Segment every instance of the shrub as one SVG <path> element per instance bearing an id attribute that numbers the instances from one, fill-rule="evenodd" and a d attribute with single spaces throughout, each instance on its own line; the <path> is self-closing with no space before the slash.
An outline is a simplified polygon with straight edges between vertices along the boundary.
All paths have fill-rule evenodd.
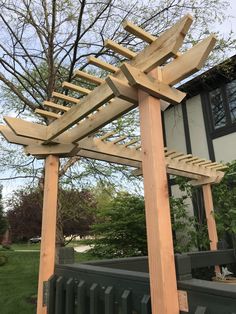
<path id="1" fill-rule="evenodd" d="M 7 256 L 6 256 L 2 254 L 0 256 L 0 266 L 2 266 L 6 264 L 8 260 Z"/>

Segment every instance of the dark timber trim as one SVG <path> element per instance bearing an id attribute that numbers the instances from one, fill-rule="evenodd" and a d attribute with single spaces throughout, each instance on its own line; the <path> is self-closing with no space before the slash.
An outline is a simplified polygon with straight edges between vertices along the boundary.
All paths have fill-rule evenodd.
<path id="1" fill-rule="evenodd" d="M 207 97 L 207 92 L 202 92 L 201 95 L 201 102 L 203 114 L 204 121 L 206 134 L 207 144 L 208 148 L 209 156 L 212 161 L 215 161 L 215 155 L 213 143 L 211 133 L 210 119 L 208 118 L 210 114 L 209 111 L 209 109 Z"/>
<path id="2" fill-rule="evenodd" d="M 181 103 L 182 112 L 183 118 L 184 132 L 185 136 L 186 148 L 187 153 L 190 154 L 192 153 L 191 141 L 189 128 L 188 117 L 186 105 L 186 103 L 185 101 Z"/>

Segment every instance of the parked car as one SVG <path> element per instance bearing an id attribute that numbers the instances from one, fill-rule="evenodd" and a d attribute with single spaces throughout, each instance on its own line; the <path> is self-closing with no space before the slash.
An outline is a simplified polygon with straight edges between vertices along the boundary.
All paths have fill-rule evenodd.
<path id="1" fill-rule="evenodd" d="M 29 240 L 30 245 L 31 244 L 40 243 L 41 241 L 41 237 L 34 237 L 30 239 Z"/>

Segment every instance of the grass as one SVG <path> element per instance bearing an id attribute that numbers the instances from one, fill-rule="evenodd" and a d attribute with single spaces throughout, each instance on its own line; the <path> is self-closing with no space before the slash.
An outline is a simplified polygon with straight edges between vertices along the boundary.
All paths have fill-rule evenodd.
<path id="1" fill-rule="evenodd" d="M 27 245 L 21 245 L 12 245 L 12 250 L 0 250 L 0 254 L 5 254 L 8 258 L 8 263 L 3 266 L 0 266 L 0 313 L 5 314 L 34 314 L 37 306 L 32 302 L 36 301 L 37 289 L 39 258 L 39 252 L 19 252 L 13 250 L 30 250 L 39 247 L 37 244 Z M 75 260 L 77 263 L 94 259 L 94 257 L 88 253 L 75 253 Z"/>
<path id="2" fill-rule="evenodd" d="M 39 262 L 39 253 L 35 252 L 21 252 L 7 251 L 3 253 L 8 257 L 8 263 L 0 267 L 0 305 L 1 313 L 7 314 L 11 314 L 15 313 L 20 314 L 30 314 L 35 313 L 35 306 L 32 302 L 31 298 L 36 295 L 37 289 L 38 264 Z"/>

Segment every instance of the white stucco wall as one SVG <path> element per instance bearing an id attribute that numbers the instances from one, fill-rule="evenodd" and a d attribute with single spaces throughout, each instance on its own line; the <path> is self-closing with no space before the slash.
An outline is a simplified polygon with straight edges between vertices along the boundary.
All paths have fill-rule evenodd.
<path id="1" fill-rule="evenodd" d="M 213 140 L 213 144 L 214 148 L 216 161 L 220 162 L 221 161 L 226 162 L 230 162 L 234 160 L 236 160 L 236 133 L 232 133 L 227 135 Z"/>
<path id="2" fill-rule="evenodd" d="M 207 143 L 206 134 L 203 116 L 202 108 L 201 103 L 201 99 L 199 95 L 196 96 L 188 100 L 186 105 L 189 125 L 189 129 L 192 149 L 192 154 L 199 157 L 209 159 L 209 156 Z"/>
<path id="3" fill-rule="evenodd" d="M 165 126 L 167 145 L 168 149 L 175 150 L 179 152 L 186 152 L 186 149 L 185 138 L 183 121 L 182 110 L 181 105 L 177 105 L 170 109 L 166 110 L 164 116 Z"/>

